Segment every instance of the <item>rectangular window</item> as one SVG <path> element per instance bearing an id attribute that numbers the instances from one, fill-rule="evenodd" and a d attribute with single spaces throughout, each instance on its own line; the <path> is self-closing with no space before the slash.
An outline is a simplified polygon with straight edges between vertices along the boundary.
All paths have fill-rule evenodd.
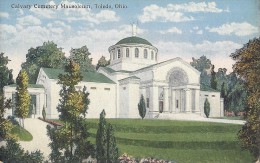
<path id="1" fill-rule="evenodd" d="M 104 88 L 104 90 L 110 90 L 110 88 Z"/>
<path id="2" fill-rule="evenodd" d="M 212 97 L 215 97 L 215 95 L 212 95 Z"/>
<path id="3" fill-rule="evenodd" d="M 149 108 L 149 98 L 146 98 L 147 108 Z"/>
<path id="4" fill-rule="evenodd" d="M 90 87 L 90 89 L 96 89 L 96 87 Z"/>
<path id="5" fill-rule="evenodd" d="M 176 100 L 176 108 L 178 108 L 179 104 L 179 100 Z"/>

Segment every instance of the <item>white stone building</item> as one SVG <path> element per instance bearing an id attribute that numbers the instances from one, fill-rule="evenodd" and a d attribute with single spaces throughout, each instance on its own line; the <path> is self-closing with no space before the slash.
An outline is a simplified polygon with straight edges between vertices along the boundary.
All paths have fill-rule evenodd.
<path id="1" fill-rule="evenodd" d="M 145 39 L 136 36 L 132 36 L 121 40 L 109 48 L 110 60 L 110 65 L 106 67 L 100 67 L 97 72 L 90 72 L 82 73 L 83 81 L 77 85 L 77 89 L 82 89 L 85 85 L 89 93 L 90 103 L 87 116 L 89 118 L 98 118 L 101 111 L 105 108 L 108 118 L 140 118 L 137 106 L 141 95 L 144 96 L 147 108 L 146 118 L 163 117 L 171 118 L 171 115 L 181 114 L 191 114 L 204 116 L 204 102 L 207 97 L 211 105 L 210 117 L 223 117 L 223 99 L 220 98 L 220 93 L 205 86 L 200 85 L 200 72 L 195 69 L 188 63 L 178 57 L 162 62 L 158 63 L 158 49 Z M 34 104 L 37 111 L 32 112 L 41 118 L 41 111 L 44 105 L 46 108 L 47 118 L 58 118 L 58 113 L 56 108 L 59 102 L 59 93 L 61 86 L 57 84 L 59 74 L 64 72 L 63 70 L 47 68 L 41 68 L 35 85 L 30 85 L 29 91 L 31 95 L 35 95 L 35 99 Z M 15 86 L 6 86 L 4 89 L 6 98 L 10 98 L 14 99 Z M 7 115 L 12 115 L 14 110 L 9 110 Z"/>

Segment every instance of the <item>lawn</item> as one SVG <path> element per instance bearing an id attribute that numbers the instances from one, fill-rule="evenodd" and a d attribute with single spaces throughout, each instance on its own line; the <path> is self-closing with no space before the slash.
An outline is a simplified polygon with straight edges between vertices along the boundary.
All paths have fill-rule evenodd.
<path id="1" fill-rule="evenodd" d="M 18 125 L 14 125 L 13 129 L 11 130 L 11 134 L 13 134 L 17 135 L 19 141 L 31 141 L 33 138 L 33 136 L 26 130 Z"/>
<path id="2" fill-rule="evenodd" d="M 120 154 L 126 153 L 136 158 L 147 157 L 151 157 L 170 160 L 174 160 L 180 163 L 248 163 L 253 162 L 253 159 L 249 153 L 249 152 L 241 150 L 237 137 L 237 133 L 241 127 L 240 125 L 216 123 L 202 122 L 180 121 L 156 120 L 141 120 L 111 119 L 107 119 L 114 126 L 118 147 L 119 145 Z M 94 144 L 95 140 L 95 136 L 98 125 L 98 119 L 87 120 L 90 128 L 91 140 Z"/>

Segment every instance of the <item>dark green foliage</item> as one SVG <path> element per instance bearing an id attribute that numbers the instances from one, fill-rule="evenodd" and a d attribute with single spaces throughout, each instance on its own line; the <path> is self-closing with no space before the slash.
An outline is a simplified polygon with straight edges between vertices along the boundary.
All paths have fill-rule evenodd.
<path id="1" fill-rule="evenodd" d="M 0 138 L 5 139 L 11 137 L 10 132 L 12 128 L 13 127 L 11 122 L 9 121 L 11 120 L 9 120 L 4 117 L 6 107 L 8 109 L 12 108 L 11 107 L 11 100 L 9 99 L 10 100 L 5 100 L 3 93 L 0 92 Z"/>
<path id="2" fill-rule="evenodd" d="M 47 119 L 46 118 L 46 111 L 45 106 L 43 106 L 42 113 L 43 120 Z"/>
<path id="3" fill-rule="evenodd" d="M 92 65 L 92 58 L 89 58 L 89 57 L 91 54 L 88 50 L 87 46 L 82 46 L 81 48 L 73 49 L 73 47 L 70 51 L 70 59 L 71 59 L 77 63 L 78 64 L 79 64 L 81 71 L 87 72 L 88 71 L 95 71 L 95 67 L 96 66 Z"/>
<path id="4" fill-rule="evenodd" d="M 207 60 L 207 57 L 203 55 L 204 56 L 202 56 L 198 59 L 192 58 L 192 62 L 190 62 L 191 66 L 192 66 L 200 72 L 201 72 L 200 77 L 200 83 L 202 83 L 209 86 L 210 84 L 210 74 L 209 76 L 207 72 L 212 66 L 211 62 L 208 58 Z"/>
<path id="5" fill-rule="evenodd" d="M 216 72 L 214 70 L 215 66 L 213 65 L 211 69 L 211 81 L 210 79 L 211 84 L 211 88 L 217 90 L 217 83 L 218 85 L 217 81 Z"/>
<path id="6" fill-rule="evenodd" d="M 61 99 L 57 109 L 60 113 L 59 120 L 64 124 L 62 128 L 58 129 L 47 127 L 48 135 L 51 140 L 50 146 L 52 150 L 50 157 L 51 161 L 56 162 L 80 162 L 85 159 L 94 154 L 94 147 L 88 140 L 89 134 L 87 130 L 88 129 L 81 115 L 85 116 L 89 103 L 88 94 L 85 87 L 82 92 L 81 90 L 76 90 L 75 86 L 83 79 L 80 73 L 80 66 L 72 60 L 69 60 L 68 65 L 65 66 L 65 70 L 66 74 L 60 74 L 59 77 L 58 84 L 62 84 L 62 88 L 60 92 Z"/>
<path id="7" fill-rule="evenodd" d="M 56 44 L 54 42 L 50 41 L 46 42 L 44 42 L 43 45 L 39 46 L 35 48 L 31 48 L 29 49 L 27 54 L 26 55 L 26 62 L 22 63 L 21 67 L 25 70 L 29 76 L 29 83 L 36 83 L 36 82 L 40 68 L 42 67 L 51 68 L 63 68 L 66 62 L 66 60 L 64 52 L 62 52 L 62 48 L 58 48 Z"/>
<path id="8" fill-rule="evenodd" d="M 118 159 L 119 154 L 118 152 L 118 148 L 116 143 L 116 139 L 114 135 L 114 130 L 112 125 L 108 123 L 107 130 L 107 157 L 108 163 L 116 163 Z"/>
<path id="9" fill-rule="evenodd" d="M 7 139 L 7 142 L 6 147 L 3 147 L 3 145 L 0 149 L 0 160 L 6 163 L 17 163 L 15 162 L 24 163 L 39 163 L 43 162 L 43 154 L 38 150 L 35 151 L 30 153 L 28 151 L 24 151 L 18 143 L 13 139 Z"/>
<path id="10" fill-rule="evenodd" d="M 242 128 L 239 132 L 239 138 L 241 141 L 243 148 L 249 150 L 254 156 L 258 161 L 256 162 L 260 162 L 260 99 L 260 70 L 260 36 L 259 38 L 255 38 L 251 40 L 240 49 L 236 50 L 236 52 L 232 53 L 231 56 L 236 62 L 233 66 L 234 71 L 238 74 L 241 80 L 245 83 L 245 87 L 247 92 L 247 100 L 246 117 L 245 115 L 246 122 Z"/>
<path id="11" fill-rule="evenodd" d="M 204 103 L 204 113 L 208 119 L 210 112 L 210 104 L 207 98 L 206 99 Z"/>
<path id="12" fill-rule="evenodd" d="M 97 71 L 99 67 L 105 67 L 110 64 L 110 60 L 107 61 L 105 57 L 103 55 L 98 61 L 97 66 L 96 64 L 96 69 Z"/>
<path id="13" fill-rule="evenodd" d="M 7 65 L 10 60 L 9 60 L 7 56 L 5 58 L 4 53 L 1 52 L 0 55 L 0 93 L 3 93 L 3 87 L 7 85 L 15 83 L 14 82 L 12 72 L 12 70 L 8 69 Z"/>
<path id="14" fill-rule="evenodd" d="M 144 97 L 142 94 L 140 100 L 138 104 L 139 115 L 140 115 L 142 119 L 145 117 L 146 113 L 146 106 L 145 102 Z"/>
<path id="15" fill-rule="evenodd" d="M 114 134 L 113 128 L 111 124 L 107 123 L 105 117 L 105 111 L 103 110 L 100 115 L 100 116 L 97 133 L 96 134 L 96 158 L 98 163 L 113 163 L 117 162 L 118 156 L 118 148 L 116 144 L 116 140 Z"/>

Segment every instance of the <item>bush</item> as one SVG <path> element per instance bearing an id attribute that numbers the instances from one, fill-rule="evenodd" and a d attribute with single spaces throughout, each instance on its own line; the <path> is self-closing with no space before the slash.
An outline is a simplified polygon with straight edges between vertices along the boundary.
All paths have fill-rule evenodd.
<path id="1" fill-rule="evenodd" d="M 26 153 L 22 147 L 13 139 L 7 139 L 7 143 L 5 147 L 2 146 L 0 149 L 0 160 L 4 162 L 10 163 L 17 162 L 35 163 L 39 163 L 43 162 L 43 154 L 38 150 L 37 150 L 34 152 L 29 153 L 27 150 Z"/>
<path id="2" fill-rule="evenodd" d="M 204 103 L 204 112 L 207 118 L 209 117 L 210 111 L 210 104 L 207 98 L 206 99 Z"/>
<path id="3" fill-rule="evenodd" d="M 14 125 L 15 125 L 19 126 L 19 122 L 16 120 L 14 116 L 8 116 L 7 119 Z"/>

